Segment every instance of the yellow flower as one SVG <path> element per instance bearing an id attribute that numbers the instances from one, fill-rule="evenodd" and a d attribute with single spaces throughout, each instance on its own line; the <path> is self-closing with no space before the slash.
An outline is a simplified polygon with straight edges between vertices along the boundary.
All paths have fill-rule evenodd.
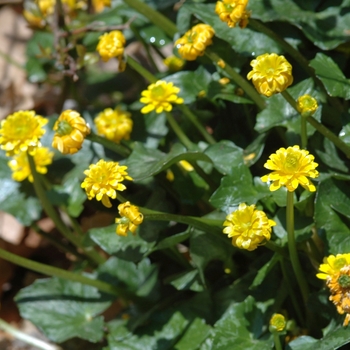
<path id="1" fill-rule="evenodd" d="M 315 99 L 311 96 L 307 94 L 300 96 L 297 100 L 297 109 L 299 112 L 303 117 L 307 117 L 311 116 L 315 113 L 318 108 L 318 105 L 316 99 Z"/>
<path id="2" fill-rule="evenodd" d="M 112 141 L 118 143 L 123 139 L 128 140 L 130 139 L 130 135 L 132 131 L 133 126 L 133 122 L 130 117 L 131 115 L 130 113 L 119 108 L 114 109 L 108 108 L 98 114 L 94 121 L 98 134 L 103 136 Z"/>
<path id="3" fill-rule="evenodd" d="M 107 61 L 116 56 L 120 62 L 124 52 L 124 48 L 126 40 L 122 32 L 117 30 L 115 30 L 108 33 L 104 33 L 103 35 L 99 37 L 99 41 L 96 49 L 99 53 L 103 61 Z"/>
<path id="4" fill-rule="evenodd" d="M 292 146 L 294 147 L 281 148 L 274 154 L 270 155 L 269 159 L 263 166 L 269 170 L 273 170 L 273 172 L 260 178 L 264 182 L 272 181 L 270 187 L 270 191 L 276 191 L 282 186 L 286 186 L 288 191 L 293 192 L 300 185 L 312 193 L 317 190 L 311 181 L 306 177 L 316 178 L 319 174 L 315 168 L 319 165 L 314 162 L 314 156 L 305 150 L 300 150 L 299 145 Z"/>
<path id="5" fill-rule="evenodd" d="M 54 0 L 37 0 L 36 2 L 43 16 L 46 17 L 49 15 L 53 14 L 56 1 Z"/>
<path id="6" fill-rule="evenodd" d="M 343 325 L 346 326 L 349 324 L 350 320 L 350 254 L 338 254 L 335 256 L 331 255 L 324 259 L 324 263 L 320 265 L 319 269 L 321 272 L 316 275 L 318 278 L 326 280 L 326 284 L 330 291 L 331 295 L 328 299 L 333 302 L 336 307 L 339 314 L 346 314 Z"/>
<path id="7" fill-rule="evenodd" d="M 120 166 L 118 162 L 100 160 L 95 164 L 91 164 L 88 169 L 84 171 L 86 177 L 81 185 L 85 190 L 89 200 L 95 198 L 99 201 L 102 201 L 103 205 L 109 208 L 112 206 L 109 198 L 115 199 L 117 195 L 116 191 L 124 191 L 127 187 L 121 183 L 124 179 L 131 180 L 133 179 L 128 174 L 126 170 L 128 166 Z"/>
<path id="8" fill-rule="evenodd" d="M 291 64 L 286 60 L 284 56 L 279 56 L 275 53 L 269 54 L 267 53 L 259 56 L 250 63 L 253 68 L 253 70 L 248 73 L 247 78 L 251 79 L 256 89 L 259 93 L 269 97 L 274 94 L 279 93 L 283 91 L 289 86 L 293 83 L 292 68 Z"/>
<path id="9" fill-rule="evenodd" d="M 8 157 L 18 153 L 27 151 L 31 153 L 35 147 L 41 147 L 40 139 L 45 133 L 43 126 L 47 124 L 48 120 L 36 114 L 35 111 L 23 111 L 21 110 L 10 115 L 5 119 L 1 121 L 0 136 L 0 141 L 1 149 L 5 150 Z"/>
<path id="10" fill-rule="evenodd" d="M 323 264 L 321 264 L 319 268 L 320 272 L 316 276 L 320 279 L 326 280 L 332 278 L 332 276 L 338 273 L 343 267 L 349 265 L 350 267 L 350 253 L 346 254 L 337 254 L 336 256 L 332 255 L 329 256 L 324 258 Z"/>
<path id="11" fill-rule="evenodd" d="M 214 29 L 210 25 L 202 24 L 198 24 L 193 27 L 174 43 L 174 46 L 178 48 L 178 51 L 182 58 L 189 61 L 194 60 L 199 56 L 203 56 L 206 47 L 212 44 L 212 38 L 215 33 Z"/>
<path id="12" fill-rule="evenodd" d="M 169 56 L 164 59 L 163 62 L 169 69 L 171 71 L 175 72 L 180 70 L 184 67 L 185 63 L 186 62 L 182 59 L 174 55 L 170 56 Z"/>
<path id="13" fill-rule="evenodd" d="M 269 219 L 263 211 L 255 209 L 255 205 L 248 206 L 244 203 L 241 203 L 236 211 L 233 212 L 228 215 L 223 225 L 228 227 L 224 227 L 223 233 L 228 234 L 228 237 L 232 237 L 232 244 L 241 249 L 245 249 L 249 251 L 255 250 L 258 246 L 263 244 L 270 240 L 272 228 L 271 227 L 277 225 L 274 221 Z"/>
<path id="14" fill-rule="evenodd" d="M 280 332 L 284 330 L 286 326 L 286 322 L 285 318 L 282 314 L 274 313 L 270 320 L 270 329 L 272 329 L 274 331 Z"/>
<path id="15" fill-rule="evenodd" d="M 230 79 L 226 77 L 223 77 L 220 79 L 219 80 L 218 82 L 222 85 L 225 85 L 229 83 L 230 81 Z"/>
<path id="16" fill-rule="evenodd" d="M 218 66 L 224 69 L 226 66 L 226 64 L 224 60 L 222 59 L 220 59 L 217 63 Z"/>
<path id="17" fill-rule="evenodd" d="M 8 165 L 13 172 L 12 177 L 15 181 L 21 182 L 27 178 L 31 182 L 33 182 L 33 178 L 28 160 L 28 156 L 27 152 L 21 152 L 15 155 L 14 155 L 13 159 L 8 162 Z M 36 171 L 41 174 L 47 174 L 47 166 L 51 164 L 53 159 L 54 153 L 49 150 L 48 148 L 44 147 L 35 148 L 32 154 L 36 168 Z"/>
<path id="18" fill-rule="evenodd" d="M 90 132 L 90 128 L 86 121 L 82 118 L 78 112 L 71 110 L 66 110 L 61 113 L 52 130 L 56 131 L 53 138 L 52 146 L 64 154 L 73 154 L 79 151 L 85 138 Z"/>
<path id="19" fill-rule="evenodd" d="M 119 213 L 122 218 L 116 218 L 115 221 L 118 225 L 116 231 L 117 234 L 123 236 L 127 236 L 127 231 L 131 231 L 134 235 L 137 228 L 143 221 L 143 214 L 139 212 L 139 208 L 137 206 L 131 205 L 129 201 L 123 203 L 118 206 Z"/>
<path id="20" fill-rule="evenodd" d="M 99 13 L 103 11 L 105 7 L 111 7 L 111 0 L 92 0 L 92 4 L 94 9 L 96 13 Z"/>
<path id="21" fill-rule="evenodd" d="M 179 160 L 179 164 L 185 171 L 190 172 L 194 170 L 194 168 L 189 162 L 185 160 L 181 160 L 180 162 Z"/>
<path id="22" fill-rule="evenodd" d="M 245 10 L 249 0 L 223 0 L 216 3 L 215 11 L 217 15 L 218 14 L 221 21 L 226 22 L 229 27 L 235 27 L 237 22 L 241 28 L 246 28 L 250 14 L 250 12 Z"/>
<path id="23" fill-rule="evenodd" d="M 141 113 L 146 114 L 154 110 L 157 113 L 162 113 L 164 110 L 168 112 L 172 110 L 172 103 L 181 104 L 185 101 L 176 95 L 181 91 L 178 87 L 174 86 L 172 82 L 167 83 L 166 81 L 159 80 L 155 83 L 149 85 L 147 90 L 142 91 L 140 102 L 146 104 L 141 110 Z"/>

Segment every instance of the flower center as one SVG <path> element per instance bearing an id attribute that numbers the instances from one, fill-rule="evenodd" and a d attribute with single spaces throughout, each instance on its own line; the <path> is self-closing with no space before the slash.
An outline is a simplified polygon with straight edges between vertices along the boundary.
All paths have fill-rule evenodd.
<path id="1" fill-rule="evenodd" d="M 120 224 L 124 225 L 129 224 L 130 220 L 126 217 L 122 217 L 119 222 L 119 224 Z"/>
<path id="2" fill-rule="evenodd" d="M 56 131 L 59 136 L 63 136 L 68 135 L 72 132 L 73 128 L 67 121 L 60 121 L 58 124 L 57 130 Z"/>
<path id="3" fill-rule="evenodd" d="M 338 279 L 338 281 L 339 285 L 343 288 L 350 288 L 350 276 L 348 275 L 340 275 Z"/>
<path id="4" fill-rule="evenodd" d="M 292 154 L 288 154 L 285 161 L 285 169 L 288 171 L 293 171 L 293 172 L 297 170 L 299 163 L 299 157 L 296 155 Z"/>
<path id="5" fill-rule="evenodd" d="M 163 86 L 159 85 L 154 87 L 153 87 L 151 91 L 152 96 L 153 98 L 158 100 L 163 98 L 165 93 L 165 88 L 164 90 Z"/>

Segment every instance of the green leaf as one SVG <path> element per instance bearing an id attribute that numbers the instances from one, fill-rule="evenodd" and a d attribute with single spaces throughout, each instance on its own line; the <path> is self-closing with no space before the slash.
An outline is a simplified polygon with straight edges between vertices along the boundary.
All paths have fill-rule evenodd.
<path id="1" fill-rule="evenodd" d="M 169 248 L 174 246 L 186 240 L 190 237 L 190 233 L 187 231 L 186 231 L 171 236 L 161 240 L 155 247 L 154 250 L 160 250 Z"/>
<path id="2" fill-rule="evenodd" d="M 249 296 L 242 302 L 231 305 L 219 321 L 215 323 L 214 328 L 213 349 L 218 350 L 223 350 L 232 349 L 243 350 L 247 349 L 252 350 L 271 350 L 273 342 L 270 335 L 270 339 L 259 340 L 264 331 L 264 327 L 267 323 L 267 320 L 265 320 L 262 312 L 257 306 L 253 297 Z"/>
<path id="3" fill-rule="evenodd" d="M 312 350 L 316 349 L 319 350 L 323 350 L 338 349 L 345 345 L 350 343 L 350 329 L 347 327 L 340 327 L 329 333 L 321 339 L 317 340 L 309 336 L 305 336 L 299 337 L 288 344 L 286 350 Z"/>
<path id="4" fill-rule="evenodd" d="M 188 11 L 205 23 L 211 25 L 215 31 L 215 36 L 229 43 L 233 49 L 233 50 L 246 56 L 253 56 L 262 54 L 269 52 L 281 53 L 281 49 L 277 43 L 265 35 L 261 33 L 253 31 L 247 27 L 243 30 L 238 27 L 236 28 L 229 28 L 226 23 L 221 21 L 215 11 L 215 4 L 183 4 L 183 12 Z"/>
<path id="5" fill-rule="evenodd" d="M 263 266 L 260 268 L 251 286 L 250 285 L 250 289 L 253 289 L 259 286 L 263 281 L 274 266 L 278 263 L 279 259 L 279 258 L 278 254 L 274 254 L 272 258 Z"/>
<path id="6" fill-rule="evenodd" d="M 125 288 L 129 291 L 140 297 L 143 297 L 147 299 L 153 299 L 157 298 L 157 293 L 156 288 L 158 280 L 158 267 L 151 263 L 149 259 L 144 259 L 137 264 L 133 262 L 123 260 L 115 257 L 111 257 L 104 264 L 99 266 L 97 270 L 99 279 L 116 286 Z"/>
<path id="7" fill-rule="evenodd" d="M 206 325 L 204 321 L 196 317 L 191 311 L 179 309 L 171 308 L 160 312 L 152 314 L 145 326 L 133 333 L 130 332 L 125 321 L 115 320 L 108 323 L 109 332 L 108 339 L 108 350 L 155 350 L 153 349 L 172 350 L 176 349 L 179 350 L 196 350 L 200 344 L 206 337 L 210 330 L 210 326 Z"/>
<path id="8" fill-rule="evenodd" d="M 316 193 L 315 206 L 315 220 L 317 228 L 323 230 L 319 232 L 326 246 L 326 253 L 334 254 L 347 252 L 350 251 L 350 244 L 349 227 L 346 222 L 333 208 L 339 208 L 340 212 L 343 210 L 344 206 L 350 207 L 350 191 L 346 183 L 332 179 L 327 179 L 320 182 Z"/>
<path id="9" fill-rule="evenodd" d="M 112 301 L 103 298 L 96 288 L 78 283 L 64 280 L 57 278 L 37 280 L 28 287 L 22 289 L 17 295 L 15 299 L 20 311 L 22 317 L 28 319 L 32 322 L 51 340 L 57 342 L 61 342 L 74 337 L 79 337 L 87 340 L 91 342 L 98 342 L 103 336 L 103 317 L 98 315 L 108 308 Z"/>
<path id="10" fill-rule="evenodd" d="M 190 290 L 194 291 L 199 292 L 203 291 L 203 287 L 200 282 L 198 271 L 197 269 L 189 271 L 186 271 L 175 276 L 170 276 L 163 282 L 168 283 L 169 283 L 174 286 L 177 290 Z"/>
<path id="11" fill-rule="evenodd" d="M 309 217 L 302 216 L 297 210 L 294 214 L 295 216 L 295 230 L 294 232 L 296 241 L 301 242 L 311 237 L 312 235 L 312 228 L 314 225 L 313 219 Z M 272 228 L 274 232 L 286 245 L 288 239 L 287 235 L 286 224 L 286 208 L 280 208 L 277 213 L 277 215 L 272 219 L 278 224 Z"/>
<path id="12" fill-rule="evenodd" d="M 116 225 L 111 225 L 111 226 L 100 228 L 95 228 L 88 231 L 90 236 L 93 241 L 109 254 L 114 255 L 135 261 L 141 260 L 143 256 L 149 252 L 153 247 L 155 243 L 150 243 L 144 240 L 137 233 L 135 236 L 130 233 L 126 237 L 117 235 L 116 232 Z"/>
<path id="13" fill-rule="evenodd" d="M 339 158 L 336 147 L 335 146 L 331 141 L 326 138 L 325 137 L 323 142 L 324 146 L 324 151 L 320 150 L 321 149 L 316 149 L 315 152 L 320 159 L 321 159 L 323 163 L 332 168 L 339 171 L 346 172 L 349 170 L 344 161 Z"/>
<path id="14" fill-rule="evenodd" d="M 210 202 L 216 207 L 227 213 L 231 211 L 235 207 L 244 202 L 248 204 L 255 204 L 258 200 L 267 195 L 264 193 L 259 193 L 253 185 L 253 181 L 252 176 L 248 167 L 243 164 L 239 164 L 234 170 L 231 175 L 224 176 L 219 187 L 210 198 Z"/>
<path id="15" fill-rule="evenodd" d="M 190 255 L 194 265 L 199 268 L 203 285 L 205 283 L 204 278 L 204 270 L 210 261 L 215 260 L 219 260 L 225 263 L 230 261 L 234 249 L 229 238 L 228 238 L 222 233 L 206 233 L 202 231 L 196 229 L 192 229 L 191 233 L 190 242 Z"/>
<path id="16" fill-rule="evenodd" d="M 170 75 L 163 79 L 164 81 L 171 82 L 180 89 L 178 96 L 183 98 L 185 105 L 196 101 L 199 92 L 203 91 L 208 92 L 208 87 L 212 79 L 210 73 L 201 66 L 195 71 L 183 71 Z"/>
<path id="17" fill-rule="evenodd" d="M 350 80 L 345 78 L 344 74 L 335 62 L 329 57 L 322 53 L 317 53 L 316 57 L 310 61 L 310 66 L 314 68 L 317 76 L 324 84 L 329 95 L 334 96 L 341 97 L 346 99 L 350 99 Z"/>
<path id="18" fill-rule="evenodd" d="M 42 62 L 38 59 L 34 57 L 29 57 L 26 63 L 26 68 L 28 80 L 32 83 L 38 83 L 46 81 L 47 75 L 43 66 Z"/>
<path id="19" fill-rule="evenodd" d="M 209 146 L 204 153 L 211 158 L 215 168 L 222 174 L 226 175 L 235 172 L 236 167 L 243 163 L 243 151 L 240 147 L 236 146 L 232 141 L 223 140 L 213 145 Z"/>
<path id="20" fill-rule="evenodd" d="M 301 117 L 299 113 L 294 110 L 288 102 L 284 99 L 282 95 L 278 94 L 266 99 L 267 107 L 257 115 L 257 119 L 255 127 L 255 130 L 260 133 L 265 132 L 270 129 L 277 126 L 282 126 L 287 128 L 287 132 L 292 133 L 298 138 L 300 134 Z M 319 101 L 322 100 L 322 96 L 315 91 L 312 79 L 311 78 L 303 81 L 289 89 L 288 91 L 294 99 L 305 94 L 309 94 Z M 310 136 L 316 131 L 309 123 L 307 126 L 307 135 Z M 321 115 L 321 105 L 316 112 L 314 118 L 320 121 Z"/>
<path id="21" fill-rule="evenodd" d="M 146 148 L 142 144 L 137 142 L 131 155 L 125 163 L 128 167 L 129 174 L 135 181 L 139 181 L 151 176 L 153 176 L 168 168 L 181 160 L 194 161 L 203 161 L 211 163 L 211 159 L 206 155 L 200 152 L 186 152 L 186 150 L 181 144 L 174 144 L 171 150 L 167 155 L 157 150 Z"/>
<path id="22" fill-rule="evenodd" d="M 197 350 L 199 345 L 204 341 L 210 333 L 211 327 L 206 324 L 204 320 L 199 318 L 195 318 L 191 323 L 181 338 L 174 347 L 175 350 Z"/>
<path id="23" fill-rule="evenodd" d="M 278 21 L 281 22 L 287 22 L 292 24 L 301 30 L 312 43 L 322 49 L 327 50 L 333 49 L 339 45 L 348 41 L 347 31 L 349 26 L 350 14 L 346 10 L 348 6 L 347 1 L 343 1 L 336 4 L 332 2 L 321 11 L 317 8 L 318 6 L 317 1 L 301 2 L 290 0 L 270 0 L 267 7 L 264 2 L 258 0 L 249 0 L 248 9 L 252 10 L 252 17 L 260 19 L 264 22 Z M 275 52 L 271 50 L 266 52 Z"/>
<path id="24" fill-rule="evenodd" d="M 42 209 L 39 200 L 31 195 L 26 195 L 26 188 L 29 184 L 28 180 L 24 180 L 22 184 L 11 179 L 11 171 L 7 164 L 9 160 L 2 152 L 0 155 L 0 180 L 1 184 L 0 199 L 0 210 L 1 210 L 12 215 L 21 223 L 26 226 L 30 226 L 35 220 L 39 219 Z"/>

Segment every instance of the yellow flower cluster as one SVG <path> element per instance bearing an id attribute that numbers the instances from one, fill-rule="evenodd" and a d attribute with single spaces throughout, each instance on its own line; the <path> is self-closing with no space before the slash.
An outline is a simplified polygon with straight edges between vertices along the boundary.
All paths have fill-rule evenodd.
<path id="1" fill-rule="evenodd" d="M 79 151 L 85 138 L 90 132 L 90 127 L 80 115 L 78 112 L 71 110 L 66 110 L 62 112 L 55 124 L 52 130 L 56 131 L 53 138 L 52 146 L 64 154 L 73 154 Z"/>
<path id="2" fill-rule="evenodd" d="M 1 121 L 0 128 L 0 141 L 1 149 L 5 150 L 7 156 L 12 156 L 19 153 L 28 151 L 30 153 L 37 147 L 41 147 L 40 139 L 44 134 L 46 130 L 42 127 L 47 124 L 48 120 L 36 114 L 35 111 L 19 111 L 10 115 L 5 119 Z"/>
<path id="3" fill-rule="evenodd" d="M 120 61 L 122 61 L 126 40 L 122 32 L 118 30 L 115 30 L 108 33 L 104 33 L 103 35 L 99 37 L 99 41 L 96 49 L 99 53 L 103 61 L 107 61 L 114 57 L 115 57 Z"/>
<path id="4" fill-rule="evenodd" d="M 183 59 L 191 61 L 196 59 L 199 56 L 203 56 L 205 51 L 206 47 L 212 44 L 212 38 L 215 33 L 214 29 L 210 25 L 204 24 L 198 24 L 193 27 L 182 36 L 182 37 L 175 41 L 174 45 L 178 50 L 178 52 Z"/>
<path id="5" fill-rule="evenodd" d="M 258 246 L 263 244 L 270 240 L 272 228 L 271 227 L 277 224 L 272 220 L 268 219 L 267 215 L 262 211 L 256 209 L 255 205 L 248 206 L 244 203 L 241 203 L 236 211 L 233 212 L 228 215 L 223 225 L 226 226 L 223 231 L 228 237 L 232 237 L 232 244 L 241 249 L 245 249 L 249 251 L 255 250 Z"/>
<path id="6" fill-rule="evenodd" d="M 221 21 L 226 22 L 230 28 L 235 27 L 238 23 L 241 28 L 245 28 L 247 26 L 249 17 L 250 16 L 250 12 L 246 10 L 247 5 L 249 0 L 224 0 L 222 1 L 217 1 L 215 11 L 218 15 Z"/>
<path id="7" fill-rule="evenodd" d="M 117 234 L 123 236 L 127 236 L 127 231 L 131 231 L 134 235 L 137 228 L 143 221 L 143 214 L 139 212 L 139 208 L 137 206 L 131 205 L 129 201 L 125 202 L 126 203 L 121 203 L 118 207 L 119 214 L 123 218 L 116 218 L 114 222 L 118 224 L 116 231 Z"/>
<path id="8" fill-rule="evenodd" d="M 103 205 L 109 208 L 112 206 L 109 198 L 115 199 L 117 195 L 116 191 L 124 191 L 127 187 L 122 183 L 124 179 L 131 180 L 133 179 L 128 174 L 126 170 L 128 166 L 120 166 L 118 162 L 100 160 L 95 164 L 91 164 L 88 169 L 84 171 L 86 177 L 80 186 L 85 189 L 85 190 L 89 200 L 95 198 L 99 201 L 102 201 Z"/>
<path id="9" fill-rule="evenodd" d="M 41 28 L 44 27 L 54 12 L 56 0 L 29 0 L 24 3 L 23 15 L 30 25 Z M 74 16 L 77 10 L 87 10 L 88 6 L 88 0 L 62 0 L 63 8 L 70 16 Z M 111 7 L 111 0 L 92 0 L 92 5 L 94 12 L 98 13 L 103 11 L 105 7 Z"/>
<path id="10" fill-rule="evenodd" d="M 38 173 L 45 174 L 47 171 L 47 165 L 52 164 L 53 154 L 49 149 L 41 146 L 40 138 L 47 132 L 43 127 L 47 124 L 48 120 L 40 116 L 36 115 L 35 111 L 19 111 L 10 115 L 5 119 L 1 121 L 0 136 L 0 142 L 1 148 L 5 150 L 7 156 L 12 156 L 12 159 L 8 163 L 8 165 L 12 171 L 12 178 L 16 181 L 22 181 L 28 178 L 30 182 L 33 182 L 33 178 L 28 159 L 28 153 L 33 157 L 35 166 Z"/>
<path id="11" fill-rule="evenodd" d="M 163 61 L 163 63 L 168 67 L 170 71 L 175 72 L 180 70 L 184 67 L 185 63 L 186 62 L 182 59 L 174 55 L 166 57 Z"/>
<path id="12" fill-rule="evenodd" d="M 288 191 L 292 192 L 296 190 L 299 184 L 310 192 L 316 191 L 314 184 L 307 177 L 315 178 L 320 174 L 315 170 L 318 164 L 314 162 L 314 156 L 305 150 L 300 150 L 299 145 L 292 146 L 294 147 L 281 148 L 269 157 L 270 159 L 263 166 L 269 170 L 273 170 L 273 172 L 260 178 L 264 182 L 271 181 L 270 190 L 275 191 L 284 185 Z"/>
<path id="13" fill-rule="evenodd" d="M 13 157 L 13 159 L 8 162 L 8 165 L 12 171 L 12 178 L 16 181 L 21 182 L 28 178 L 29 182 L 33 182 L 33 177 L 28 159 L 28 155 L 27 152 L 20 152 Z M 37 173 L 43 174 L 47 174 L 47 166 L 51 164 L 54 155 L 55 154 L 45 147 L 38 147 L 33 150 L 32 154 Z"/>
<path id="14" fill-rule="evenodd" d="M 286 60 L 284 56 L 280 55 L 280 56 L 274 53 L 270 54 L 266 53 L 257 57 L 256 59 L 252 60 L 250 64 L 253 69 L 248 73 L 247 77 L 249 80 L 251 79 L 257 91 L 261 94 L 269 97 L 277 93 L 283 92 L 285 89 L 293 83 L 292 68 L 291 64 Z"/>
<path id="15" fill-rule="evenodd" d="M 333 302 L 336 307 L 339 314 L 346 314 L 343 325 L 346 326 L 349 324 L 350 320 L 350 253 L 346 254 L 337 254 L 336 256 L 332 255 L 324 259 L 324 263 L 320 265 L 319 270 L 321 271 L 316 276 L 321 279 L 326 279 L 326 284 L 330 291 L 331 295 L 328 299 Z"/>
<path id="16" fill-rule="evenodd" d="M 142 91 L 140 102 L 146 104 L 141 110 L 141 113 L 146 114 L 154 110 L 157 113 L 161 113 L 164 111 L 168 112 L 172 110 L 172 103 L 179 104 L 183 104 L 184 100 L 176 95 L 181 91 L 178 87 L 174 86 L 172 82 L 167 83 L 167 82 L 160 80 L 148 86 L 147 90 Z"/>
<path id="17" fill-rule="evenodd" d="M 311 96 L 307 94 L 300 96 L 297 100 L 297 109 L 300 114 L 304 117 L 308 117 L 313 115 L 317 110 L 318 108 L 318 104 L 316 100 Z"/>
<path id="18" fill-rule="evenodd" d="M 97 115 L 94 121 L 97 131 L 97 133 L 116 143 L 120 143 L 122 139 L 128 140 L 132 131 L 133 126 L 133 122 L 130 117 L 132 117 L 130 113 L 119 108 L 114 109 L 108 108 Z"/>

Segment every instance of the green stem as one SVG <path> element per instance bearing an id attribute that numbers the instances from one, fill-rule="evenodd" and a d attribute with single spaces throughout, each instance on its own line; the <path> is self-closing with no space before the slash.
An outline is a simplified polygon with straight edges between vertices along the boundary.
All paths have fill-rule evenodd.
<path id="1" fill-rule="evenodd" d="M 105 262 L 105 260 L 95 251 L 88 251 L 81 243 L 81 239 L 73 234 L 65 224 L 47 197 L 45 191 L 43 187 L 38 173 L 37 173 L 33 157 L 28 154 L 28 159 L 31 171 L 34 181 L 33 185 L 38 198 L 41 202 L 43 208 L 47 215 L 51 218 L 55 225 L 62 235 L 76 246 L 83 250 L 85 255 L 91 259 L 94 262 L 98 264 Z"/>
<path id="2" fill-rule="evenodd" d="M 314 128 L 324 136 L 334 143 L 335 146 L 343 152 L 349 159 L 350 157 L 350 147 L 345 143 L 338 137 L 322 124 L 312 117 L 305 117 L 306 121 L 311 124 Z M 292 96 L 286 90 L 281 93 L 282 95 L 291 106 L 297 111 L 297 106 L 296 102 Z"/>
<path id="3" fill-rule="evenodd" d="M 293 270 L 300 288 L 303 300 L 305 305 L 307 301 L 309 293 L 309 289 L 301 267 L 297 251 L 295 238 L 294 233 L 294 202 L 293 204 L 294 198 L 294 192 L 287 191 L 286 224 L 287 228 L 289 252 Z"/>
<path id="4" fill-rule="evenodd" d="M 178 107 L 189 120 L 198 130 L 207 142 L 212 145 L 216 143 L 216 140 L 212 137 L 214 136 L 210 135 L 203 125 L 200 122 L 195 114 L 185 105 L 178 105 Z"/>
<path id="5" fill-rule="evenodd" d="M 266 107 L 265 105 L 265 101 L 259 94 L 253 86 L 230 66 L 225 62 L 225 66 L 223 69 L 231 78 L 234 82 L 242 88 L 245 92 L 256 104 L 260 110 L 262 110 Z M 221 59 L 218 55 L 207 48 L 205 52 L 205 55 L 215 63 L 216 63 Z"/>
<path id="6" fill-rule="evenodd" d="M 86 139 L 90 140 L 90 141 L 98 143 L 102 145 L 112 151 L 116 153 L 125 158 L 127 158 L 130 154 L 131 153 L 129 149 L 127 149 L 124 145 L 118 144 L 109 140 L 106 138 L 99 136 L 92 132 L 90 134 L 86 136 Z"/>
<path id="7" fill-rule="evenodd" d="M 130 56 L 127 56 L 126 59 L 126 63 L 130 66 L 137 72 L 147 80 L 151 83 L 155 83 L 158 79 L 151 73 L 145 68 L 141 65 L 134 59 Z"/>
<path id="8" fill-rule="evenodd" d="M 33 346 L 37 349 L 44 350 L 63 350 L 62 348 L 56 345 L 50 344 L 42 340 L 36 338 L 17 329 L 6 322 L 4 320 L 0 319 L 0 328 L 17 339 L 18 339 L 28 344 Z"/>
<path id="9" fill-rule="evenodd" d="M 168 35 L 169 35 L 171 39 L 177 32 L 177 28 L 175 24 L 166 17 L 160 13 L 139 0 L 124 0 L 124 4 L 125 3 L 136 10 L 138 12 L 142 14 L 147 18 L 154 24 L 159 27 Z"/>
<path id="10" fill-rule="evenodd" d="M 280 258 L 280 263 L 283 276 L 284 284 L 285 282 L 288 292 L 288 293 L 291 299 L 293 307 L 295 311 L 300 325 L 304 325 L 304 320 L 303 315 L 301 311 L 299 303 L 291 284 L 289 278 L 285 264 L 285 260 L 281 257 Z"/>
<path id="11" fill-rule="evenodd" d="M 340 139 L 333 133 L 327 128 L 322 124 L 312 117 L 307 117 L 306 119 L 309 124 L 310 124 L 319 132 L 324 136 L 334 143 L 334 145 L 344 153 L 347 157 L 348 158 L 350 158 L 350 147 Z"/>
<path id="12" fill-rule="evenodd" d="M 308 142 L 307 135 L 306 120 L 307 119 L 302 116 L 301 117 L 301 128 L 300 132 L 301 136 L 301 148 L 303 149 L 307 149 L 307 140 Z"/>
<path id="13" fill-rule="evenodd" d="M 166 112 L 166 117 L 169 124 L 176 135 L 180 141 L 186 148 L 190 150 L 194 148 L 194 145 L 183 131 L 173 116 L 170 112 Z"/>
<path id="14" fill-rule="evenodd" d="M 282 350 L 282 347 L 280 339 L 280 335 L 278 333 L 274 332 L 273 335 L 275 347 L 276 350 Z"/>
<path id="15" fill-rule="evenodd" d="M 33 261 L 31 260 L 9 252 L 0 248 L 0 258 L 1 258 L 19 266 L 23 267 L 28 269 L 45 275 L 58 277 L 64 279 L 77 282 L 95 287 L 99 290 L 108 294 L 130 298 L 131 296 L 125 289 L 116 287 L 112 285 L 102 281 L 89 278 L 79 274 L 55 267 Z"/>
<path id="16" fill-rule="evenodd" d="M 138 40 L 143 46 L 146 52 L 148 60 L 150 63 L 152 67 L 155 72 L 159 73 L 159 70 L 154 60 L 153 56 L 150 51 L 150 49 L 148 43 L 146 43 L 144 39 L 140 34 L 139 30 L 131 23 L 130 28 L 135 36 L 136 40 Z"/>

